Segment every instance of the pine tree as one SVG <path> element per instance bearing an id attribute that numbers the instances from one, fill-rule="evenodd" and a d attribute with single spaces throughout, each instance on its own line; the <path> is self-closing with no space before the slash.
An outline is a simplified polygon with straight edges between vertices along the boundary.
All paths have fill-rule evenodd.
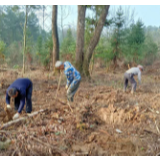
<path id="1" fill-rule="evenodd" d="M 139 20 L 135 23 L 137 24 L 133 24 L 131 27 L 131 28 L 128 38 L 128 42 L 130 50 L 130 53 L 128 54 L 132 55 L 133 59 L 133 63 L 138 63 L 138 61 L 142 55 L 143 51 L 143 47 L 145 39 L 144 27 L 143 23 Z"/>
<path id="2" fill-rule="evenodd" d="M 116 13 L 116 16 L 114 20 L 114 26 L 115 26 L 113 34 L 111 40 L 111 44 L 113 57 L 114 69 L 117 65 L 117 59 L 119 56 L 121 52 L 121 46 L 123 39 L 122 41 L 123 31 L 123 26 L 125 22 L 124 18 L 124 14 L 121 5 Z"/>

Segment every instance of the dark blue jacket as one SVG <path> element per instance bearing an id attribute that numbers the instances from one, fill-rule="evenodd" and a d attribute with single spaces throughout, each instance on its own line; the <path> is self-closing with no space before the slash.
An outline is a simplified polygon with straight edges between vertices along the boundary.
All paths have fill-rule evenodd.
<path id="1" fill-rule="evenodd" d="M 26 78 L 19 78 L 13 82 L 8 88 L 6 94 L 6 103 L 9 104 L 10 104 L 10 96 L 8 94 L 9 89 L 12 88 L 16 88 L 18 92 L 18 96 L 20 99 L 20 104 L 18 110 L 19 113 L 21 113 L 21 112 L 24 107 L 25 103 L 26 91 L 29 87 L 31 84 L 32 83 L 30 79 Z"/>

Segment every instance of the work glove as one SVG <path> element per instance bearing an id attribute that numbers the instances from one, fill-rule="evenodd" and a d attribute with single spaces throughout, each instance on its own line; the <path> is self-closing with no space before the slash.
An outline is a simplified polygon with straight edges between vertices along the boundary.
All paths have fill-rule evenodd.
<path id="1" fill-rule="evenodd" d="M 7 109 L 11 109 L 11 107 L 8 103 L 7 105 Z"/>
<path id="2" fill-rule="evenodd" d="M 13 116 L 13 119 L 16 119 L 20 117 L 20 115 L 21 114 L 17 113 Z"/>

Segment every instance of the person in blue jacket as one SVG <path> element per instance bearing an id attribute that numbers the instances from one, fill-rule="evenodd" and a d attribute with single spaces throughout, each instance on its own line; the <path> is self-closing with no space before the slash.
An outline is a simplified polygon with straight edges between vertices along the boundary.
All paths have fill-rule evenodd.
<path id="1" fill-rule="evenodd" d="M 32 101 L 31 96 L 32 98 L 32 93 L 33 85 L 31 80 L 27 78 L 19 78 L 13 82 L 8 88 L 6 92 L 6 98 L 7 108 L 11 109 L 10 103 L 10 99 L 11 97 L 15 99 L 14 100 L 15 110 L 17 110 L 17 112 L 13 117 L 13 119 L 15 119 L 19 117 L 21 113 L 22 109 L 23 110 L 25 103 L 25 99 L 26 101 L 26 111 L 27 113 L 31 113 L 32 111 Z"/>
<path id="2" fill-rule="evenodd" d="M 81 79 L 81 76 L 79 72 L 73 67 L 71 63 L 67 61 L 63 63 L 64 62 L 58 61 L 57 61 L 55 65 L 55 69 L 56 68 L 60 70 L 64 70 L 64 74 L 66 75 L 67 79 L 66 89 L 67 91 L 67 97 L 68 101 L 74 102 L 73 101 L 73 99 L 76 92 L 78 90 Z"/>

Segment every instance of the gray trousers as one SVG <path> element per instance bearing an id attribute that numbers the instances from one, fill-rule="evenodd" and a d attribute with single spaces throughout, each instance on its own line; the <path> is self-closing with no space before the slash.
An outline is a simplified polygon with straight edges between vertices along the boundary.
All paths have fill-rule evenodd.
<path id="1" fill-rule="evenodd" d="M 73 99 L 75 94 L 79 87 L 80 81 L 80 80 L 76 82 L 78 83 L 74 84 L 71 84 L 68 89 L 67 92 L 67 97 L 68 101 L 74 102 L 73 101 Z M 73 81 L 73 83 L 74 83 L 74 82 Z"/>
<path id="2" fill-rule="evenodd" d="M 136 91 L 137 82 L 136 82 L 134 78 L 134 74 L 130 73 L 127 73 L 127 71 L 124 75 L 124 90 L 125 92 L 128 85 L 128 82 L 129 80 L 132 85 L 132 90 L 135 91 Z"/>

